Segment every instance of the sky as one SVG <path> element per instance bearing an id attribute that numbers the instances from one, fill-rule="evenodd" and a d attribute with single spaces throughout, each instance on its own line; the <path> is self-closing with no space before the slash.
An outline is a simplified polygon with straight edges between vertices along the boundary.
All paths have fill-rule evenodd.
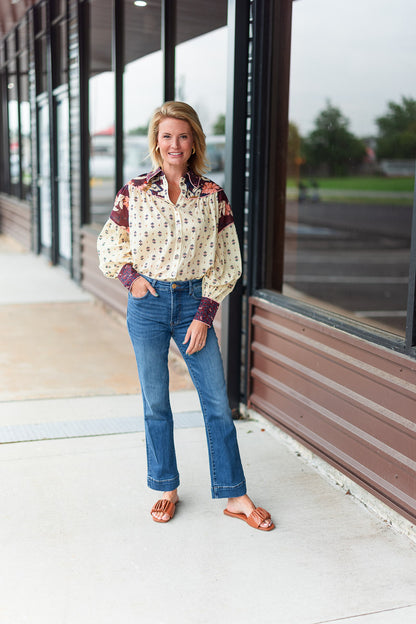
<path id="1" fill-rule="evenodd" d="M 301 134 L 309 132 L 317 115 L 325 106 L 328 99 L 350 120 L 350 129 L 360 137 L 376 134 L 375 118 L 386 113 L 388 100 L 400 101 L 402 96 L 416 97 L 416 0 L 297 0 L 293 4 L 293 21 L 291 63 L 290 120 L 298 124 Z"/>
<path id="2" fill-rule="evenodd" d="M 375 119 L 387 112 L 387 104 L 390 100 L 397 102 L 404 96 L 416 98 L 416 0 L 296 0 L 293 4 L 293 19 L 289 118 L 299 126 L 301 134 L 306 134 L 312 130 L 315 118 L 326 106 L 328 100 L 350 120 L 350 130 L 359 136 L 371 136 L 377 133 Z M 227 27 L 177 46 L 177 80 L 181 87 L 180 96 L 197 109 L 206 134 L 210 134 L 218 115 L 226 111 L 227 59 Z M 127 129 L 147 124 L 154 109 L 162 99 L 161 70 L 161 53 L 157 52 L 130 64 L 126 69 L 126 78 L 130 86 L 125 97 L 125 124 Z M 91 119 L 92 133 L 110 126 L 114 117 L 112 79 L 109 74 L 95 78 L 95 87 L 91 93 Z M 151 80 L 137 82 L 137 76 L 152 76 Z"/>

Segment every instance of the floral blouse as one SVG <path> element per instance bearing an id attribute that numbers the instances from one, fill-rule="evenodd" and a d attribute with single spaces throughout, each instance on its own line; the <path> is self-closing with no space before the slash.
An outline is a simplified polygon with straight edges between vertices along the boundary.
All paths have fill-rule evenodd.
<path id="1" fill-rule="evenodd" d="M 202 278 L 202 298 L 195 318 L 211 326 L 220 302 L 230 293 L 241 274 L 241 260 L 239 244 L 230 205 L 223 189 L 206 177 L 199 177 L 189 169 L 180 182 L 180 195 L 175 205 L 169 198 L 167 180 L 162 170 L 158 170 L 131 180 L 117 193 L 112 212 L 99 236 L 97 245 L 101 270 L 107 278 L 118 278 L 128 289 L 139 275 L 166 281 L 183 281 Z"/>

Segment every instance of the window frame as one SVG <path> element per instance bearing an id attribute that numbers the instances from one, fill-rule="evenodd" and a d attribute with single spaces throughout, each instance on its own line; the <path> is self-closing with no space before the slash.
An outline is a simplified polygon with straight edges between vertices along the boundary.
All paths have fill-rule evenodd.
<path id="1" fill-rule="evenodd" d="M 256 296 L 279 306 L 389 349 L 416 358 L 416 196 L 414 197 L 413 208 L 406 331 L 404 338 L 337 314 L 333 312 L 290 297 L 282 294 L 283 280 L 283 262 L 286 197 L 286 165 L 288 129 L 289 79 L 292 20 L 292 3 L 285 0 L 274 0 L 266 6 L 259 2 L 253 2 L 255 31 L 253 37 L 253 70 L 252 135 L 249 177 L 250 181 L 248 227 L 248 256 L 247 297 Z"/>
<path id="2" fill-rule="evenodd" d="M 2 105 L 2 113 L 0 133 L 2 152 L 5 156 L 2 160 L 2 165 L 0 175 L 0 190 L 10 196 L 25 200 L 25 187 L 23 183 L 22 156 L 22 135 L 21 110 L 22 98 L 21 93 L 22 67 L 21 56 L 29 53 L 29 27 L 27 13 L 1 42 L 0 66 L 1 78 L 0 93 Z M 15 68 L 13 75 L 16 83 L 17 121 L 18 155 L 18 164 L 19 170 L 17 183 L 12 184 L 10 154 L 9 96 L 8 98 L 9 67 L 13 63 Z M 21 25 L 26 24 L 24 45 L 22 45 Z M 10 50 L 10 41 L 13 41 L 13 49 Z"/>
<path id="3" fill-rule="evenodd" d="M 288 123 L 289 83 L 292 18 L 292 3 L 285 0 L 274 0 L 265 6 L 258 2 L 253 2 L 255 30 L 253 40 L 253 91 L 252 140 L 250 154 L 250 170 L 249 219 L 248 282 L 247 297 L 256 296 L 277 305 L 392 350 L 416 358 L 416 197 L 414 197 L 413 209 L 406 330 L 404 338 L 337 314 L 333 312 L 290 297 L 282 294 L 284 237 L 286 194 L 286 168 Z"/>

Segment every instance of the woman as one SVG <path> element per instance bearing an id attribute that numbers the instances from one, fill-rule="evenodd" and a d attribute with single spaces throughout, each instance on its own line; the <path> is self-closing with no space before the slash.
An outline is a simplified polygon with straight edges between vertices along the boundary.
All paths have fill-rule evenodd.
<path id="1" fill-rule="evenodd" d="M 246 493 L 246 484 L 240 458 L 235 429 L 228 402 L 222 362 L 212 322 L 220 302 L 233 288 L 241 273 L 241 257 L 231 209 L 224 191 L 203 175 L 207 168 L 205 137 L 197 113 L 187 104 L 180 102 L 167 102 L 154 113 L 149 126 L 149 148 L 155 170 L 130 181 L 117 194 L 113 210 L 98 239 L 100 267 L 106 277 L 119 279 L 128 290 L 127 325 L 135 352 L 143 398 L 149 487 L 164 492 L 150 512 L 155 522 L 167 522 L 173 517 L 178 497 L 179 476 L 177 468 L 173 436 L 173 421 L 169 399 L 168 354 L 170 339 L 174 339 L 185 360 L 198 393 L 204 418 L 209 452 L 212 498 L 229 498 L 224 514 L 241 519 L 261 530 L 271 530 L 274 526 L 268 513 L 260 508 L 256 508 Z"/>

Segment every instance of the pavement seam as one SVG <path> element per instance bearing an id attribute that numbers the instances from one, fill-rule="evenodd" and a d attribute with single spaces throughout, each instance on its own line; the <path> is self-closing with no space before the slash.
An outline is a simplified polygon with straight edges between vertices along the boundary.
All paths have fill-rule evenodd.
<path id="1" fill-rule="evenodd" d="M 406 609 L 411 608 L 416 606 L 416 603 L 412 604 L 396 607 L 363 613 L 358 614 L 354 615 L 345 616 L 338 618 L 327 620 L 321 620 L 311 623 L 314 624 L 335 624 L 333 623 L 359 618 L 386 613 L 403 610 Z"/>

